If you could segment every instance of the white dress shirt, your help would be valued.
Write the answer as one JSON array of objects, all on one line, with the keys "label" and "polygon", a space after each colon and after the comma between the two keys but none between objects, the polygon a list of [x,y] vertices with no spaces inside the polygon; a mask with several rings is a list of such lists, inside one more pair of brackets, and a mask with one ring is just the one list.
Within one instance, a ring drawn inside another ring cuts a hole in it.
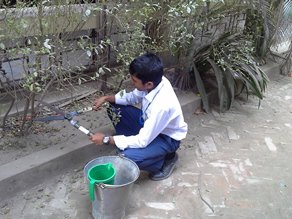
[{"label": "white dress shirt", "polygon": [[115,95],[115,100],[116,104],[125,105],[132,105],[142,103],[142,113],[144,121],[144,126],[142,127],[137,135],[131,136],[117,135],[113,137],[116,145],[119,149],[123,150],[127,148],[144,148],[154,140],[159,134],[163,134],[169,136],[174,139],[179,141],[186,137],[187,131],[187,125],[184,121],[184,119],[180,104],[170,82],[163,75],[161,83],[154,89],[151,92],[135,90],[126,94],[125,90],[121,91]]}]

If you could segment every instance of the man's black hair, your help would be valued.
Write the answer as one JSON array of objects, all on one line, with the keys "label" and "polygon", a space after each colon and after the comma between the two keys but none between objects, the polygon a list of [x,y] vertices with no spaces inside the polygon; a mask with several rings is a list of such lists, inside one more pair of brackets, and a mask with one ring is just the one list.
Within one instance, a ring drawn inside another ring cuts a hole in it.
[{"label": "man's black hair", "polygon": [[160,82],[161,82],[163,74],[163,64],[160,58],[155,54],[151,52],[147,52],[146,54],[136,57],[131,63],[129,67],[130,74],[133,75],[139,79],[142,80],[143,85],[144,84],[150,81],[153,82],[155,88]]}]

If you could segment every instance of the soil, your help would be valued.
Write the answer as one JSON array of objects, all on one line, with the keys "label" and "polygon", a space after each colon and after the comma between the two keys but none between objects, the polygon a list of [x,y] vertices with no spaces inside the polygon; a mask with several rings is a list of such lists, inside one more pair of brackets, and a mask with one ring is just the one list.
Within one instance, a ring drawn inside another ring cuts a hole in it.
[{"label": "soil", "polygon": [[[57,120],[42,122],[38,121],[34,121],[28,132],[25,136],[20,136],[20,128],[21,120],[20,116],[12,116],[6,121],[5,132],[2,128],[0,131],[0,165],[16,160],[22,157],[58,144],[62,151],[62,144],[70,138],[78,138],[84,134],[75,128],[66,120]],[[98,111],[91,111],[74,117],[73,120],[78,122],[83,127],[93,132],[97,128],[101,126],[109,125],[110,121],[107,116],[106,109],[102,109]],[[40,117],[44,116],[44,117],[56,115],[55,113],[47,109],[43,109],[40,113]],[[71,112],[75,110],[73,105],[71,104],[66,107],[60,109],[66,112]],[[80,101],[84,107],[90,105],[87,100]],[[86,105],[87,101],[88,105]]]}]

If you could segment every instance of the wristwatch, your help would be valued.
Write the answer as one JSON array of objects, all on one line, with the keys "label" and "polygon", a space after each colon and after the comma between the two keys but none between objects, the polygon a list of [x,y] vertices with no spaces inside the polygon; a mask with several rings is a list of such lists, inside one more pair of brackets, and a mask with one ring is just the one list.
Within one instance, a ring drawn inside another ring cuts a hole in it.
[{"label": "wristwatch", "polygon": [[107,145],[110,143],[110,139],[109,135],[106,134],[103,138],[103,143]]}]

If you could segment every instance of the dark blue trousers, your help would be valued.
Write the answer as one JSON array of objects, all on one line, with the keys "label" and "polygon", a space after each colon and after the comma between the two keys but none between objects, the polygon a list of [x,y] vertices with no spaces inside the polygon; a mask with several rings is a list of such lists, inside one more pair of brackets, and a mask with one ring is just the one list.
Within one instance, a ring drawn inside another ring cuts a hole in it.
[{"label": "dark blue trousers", "polygon": [[[123,151],[119,150],[117,152],[122,154],[136,163],[141,170],[147,170],[145,171],[155,172],[161,169],[165,159],[167,156],[171,156],[179,147],[180,141],[175,140],[168,136],[163,134],[159,134],[147,147],[143,148],[128,148]],[[140,132],[139,131],[143,126],[140,121],[139,117],[140,113],[140,109],[132,106],[126,106],[115,104],[110,105],[116,109],[114,111],[117,115],[118,111],[121,115],[120,120],[117,124],[113,124],[115,128],[117,135],[123,135],[127,136],[136,135]],[[111,120],[113,120],[112,113],[108,109],[108,114]]]}]

